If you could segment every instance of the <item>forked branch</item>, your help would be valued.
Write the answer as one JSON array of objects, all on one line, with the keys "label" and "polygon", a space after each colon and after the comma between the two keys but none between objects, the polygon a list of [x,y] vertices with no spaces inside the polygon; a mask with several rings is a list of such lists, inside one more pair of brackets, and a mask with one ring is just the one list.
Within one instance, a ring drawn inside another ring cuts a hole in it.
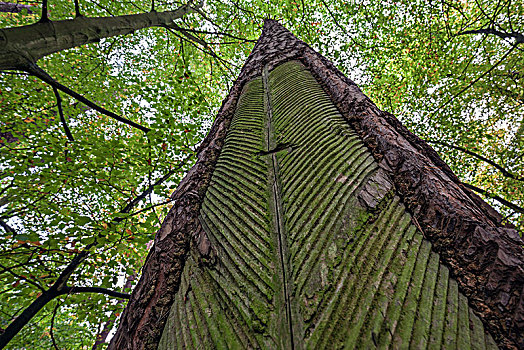
[{"label": "forked branch", "polygon": [[140,125],[128,119],[122,117],[94,103],[78,93],[63,85],[50,76],[47,72],[35,64],[27,66],[26,71],[29,73],[37,77],[43,81],[50,85],[55,89],[57,89],[65,93],[83,103],[89,107],[101,113],[127,125],[131,126],[140,130],[146,133],[150,131],[150,129],[146,127]]}]

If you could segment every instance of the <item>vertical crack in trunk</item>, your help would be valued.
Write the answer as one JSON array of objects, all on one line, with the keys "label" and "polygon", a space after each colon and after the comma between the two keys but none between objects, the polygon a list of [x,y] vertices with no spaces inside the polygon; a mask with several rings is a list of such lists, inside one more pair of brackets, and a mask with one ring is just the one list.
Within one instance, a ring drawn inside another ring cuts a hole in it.
[{"label": "vertical crack in trunk", "polygon": [[[295,345],[293,333],[293,328],[289,280],[287,276],[289,276],[287,236],[284,223],[284,216],[280,191],[279,180],[279,169],[276,151],[268,154],[269,184],[271,191],[271,200],[270,209],[273,214],[273,223],[276,239],[278,260],[279,260],[283,308],[285,311],[285,320],[282,326],[288,328],[288,333],[281,340],[281,345],[285,348],[295,349]],[[264,99],[264,103],[266,114],[266,146],[268,151],[275,148],[276,144],[273,136],[274,132],[272,122],[272,116],[271,97],[268,79],[269,74],[267,64],[263,71]]]}]

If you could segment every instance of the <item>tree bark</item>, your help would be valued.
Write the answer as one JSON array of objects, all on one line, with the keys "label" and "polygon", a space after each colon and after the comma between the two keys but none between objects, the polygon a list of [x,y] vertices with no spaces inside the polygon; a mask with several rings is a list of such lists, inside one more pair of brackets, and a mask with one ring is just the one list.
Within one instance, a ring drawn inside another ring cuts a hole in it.
[{"label": "tree bark", "polygon": [[185,5],[173,11],[145,13],[112,17],[98,17],[92,18],[80,16],[74,19],[57,21],[39,22],[28,26],[0,29],[0,70],[22,70],[45,56],[67,49],[99,41],[104,38],[133,33],[137,30],[145,28],[171,25],[173,21],[193,11],[192,7]]}]

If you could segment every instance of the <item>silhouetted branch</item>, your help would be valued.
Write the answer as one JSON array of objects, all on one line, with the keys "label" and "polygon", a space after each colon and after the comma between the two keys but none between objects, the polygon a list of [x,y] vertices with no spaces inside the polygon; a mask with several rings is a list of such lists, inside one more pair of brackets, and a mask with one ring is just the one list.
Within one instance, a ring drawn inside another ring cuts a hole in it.
[{"label": "silhouetted branch", "polygon": [[48,0],[42,0],[42,13],[41,18],[39,22],[47,22],[49,21],[48,14]]},{"label": "silhouetted branch", "polygon": [[165,205],[171,203],[172,201],[173,200],[168,200],[163,202],[155,204],[137,211],[130,214],[129,216],[134,216],[146,211],[150,210],[159,206]]},{"label": "silhouetted branch", "polygon": [[66,294],[70,294],[91,293],[102,294],[113,297],[117,298],[126,299],[130,299],[130,294],[116,291],[100,287],[63,287],[60,292],[61,295]]},{"label": "silhouetted branch", "polygon": [[515,39],[515,44],[517,44],[524,43],[524,35],[521,33],[513,31],[514,32],[509,33],[501,31],[494,29],[478,29],[476,30],[469,30],[458,33],[456,35],[480,34],[490,34],[495,35],[503,39],[507,39],[510,38]]},{"label": "silhouetted branch", "polygon": [[515,48],[517,48],[517,45],[515,44],[508,50],[498,62],[491,66],[488,70],[483,73],[473,81],[460,91],[438,107],[432,114],[433,117],[436,113],[438,111],[451,102],[457,97],[459,96],[467,90],[481,79],[492,71],[499,65],[512,53]]},{"label": "silhouetted branch", "polygon": [[7,267],[2,264],[0,264],[0,266],[4,271],[9,273],[20,280],[26,281],[28,283],[34,286],[39,289],[39,290],[44,291],[45,289],[37,283],[25,277],[20,275],[13,271],[11,270],[15,267]]},{"label": "silhouetted branch", "polygon": [[256,40],[247,39],[236,36],[225,32],[215,31],[196,30],[196,29],[183,28],[178,26],[169,26],[167,27],[172,27],[174,29],[181,30],[197,34],[206,34],[218,36],[224,36],[229,37],[233,39],[242,41],[247,42],[256,42]]},{"label": "silhouetted branch", "polygon": [[14,234],[15,232],[15,230],[9,226],[6,222],[1,219],[0,220],[0,225],[5,231],[5,232],[9,234],[9,233]]},{"label": "silhouetted branch", "polygon": [[[103,329],[98,333],[94,344],[91,350],[95,350],[99,349],[102,344],[104,344],[114,325],[118,316],[116,309],[113,312],[104,324]],[[132,274],[127,277],[126,282],[123,288],[123,291],[127,290],[131,288],[132,284],[136,277],[136,274]],[[121,299],[117,301],[117,305],[124,303],[126,299]]]},{"label": "silhouetted branch", "polygon": [[74,0],[75,8],[75,17],[82,17],[82,15],[80,11],[79,0]]},{"label": "silhouetted branch", "polygon": [[57,101],[57,105],[60,118],[62,124],[66,134],[69,141],[74,142],[74,139],[67,124],[63,113],[62,104],[62,100],[58,91],[56,87],[53,86],[53,90]]},{"label": "silhouetted branch", "polygon": [[54,335],[54,325],[56,314],[60,305],[60,301],[57,301],[55,308],[54,308],[51,320],[50,329],[50,336],[52,341],[53,347],[54,345],[55,350],[59,350]]},{"label": "silhouetted branch", "polygon": [[[164,182],[186,164],[188,160],[193,156],[191,155],[179,163],[176,167],[172,169],[162,177],[157,180],[156,182],[151,185],[138,196],[136,197],[119,212],[125,214],[129,213],[132,208],[133,208],[141,201],[152,192],[154,188]],[[122,218],[116,218],[120,220],[118,222],[122,221]]]},{"label": "silhouetted branch", "polygon": [[67,94],[83,103],[89,107],[120,122],[138,129],[146,133],[150,131],[150,129],[146,127],[140,125],[132,121],[122,117],[104,108],[99,106],[86,98],[67,87],[59,83],[46,72],[35,64],[32,64],[27,67],[26,66],[27,72],[39,78],[53,87]]},{"label": "silhouetted branch", "polygon": [[[212,51],[209,47],[206,42],[201,39],[194,36],[187,32],[180,30],[180,33],[186,37],[183,37],[177,34],[172,26],[164,27],[174,35],[180,39],[189,43],[202,52],[211,56],[217,60],[218,62],[222,63],[225,68],[232,74],[234,73],[228,65],[232,65],[238,68],[238,66],[226,61]],[[200,43],[205,48],[202,48],[194,43]]]},{"label": "silhouetted branch", "polygon": [[438,141],[426,140],[426,142],[436,144],[442,145],[448,147],[465,153],[481,160],[493,166],[497,169],[506,177],[520,181],[524,181],[524,177],[519,177],[514,174],[510,172],[506,169],[493,161],[479,154],[459,146],[456,146],[442,141]]},{"label": "silhouetted branch", "polygon": [[[118,298],[129,299],[129,294],[114,291],[99,287],[71,287],[66,285],[70,277],[77,268],[90,254],[90,250],[98,244],[96,238],[95,241],[88,245],[71,260],[50,288],[46,290],[29,280],[17,275],[17,277],[21,278],[43,290],[42,294],[21,313],[17,318],[12,321],[0,336],[0,349],[2,349],[44,306],[56,297],[63,294],[92,293],[98,293]],[[155,182],[123,208],[119,213],[124,214],[128,213],[157,186],[165,181],[179,169],[185,165],[185,163],[191,156],[183,161],[176,167]],[[119,223],[125,219],[121,217],[115,217],[110,224],[110,225]]]},{"label": "silhouetted branch", "polygon": [[465,187],[478,193],[482,194],[487,197],[495,200],[507,207],[514,210],[515,211],[524,214],[524,208],[521,207],[497,195],[494,195],[490,193],[486,190],[482,189],[470,184],[466,183],[462,183]]},{"label": "silhouetted branch", "polygon": [[20,13],[23,9],[27,9],[27,14],[33,14],[32,7],[28,5],[24,5],[16,3],[0,2],[0,12],[16,13]]}]

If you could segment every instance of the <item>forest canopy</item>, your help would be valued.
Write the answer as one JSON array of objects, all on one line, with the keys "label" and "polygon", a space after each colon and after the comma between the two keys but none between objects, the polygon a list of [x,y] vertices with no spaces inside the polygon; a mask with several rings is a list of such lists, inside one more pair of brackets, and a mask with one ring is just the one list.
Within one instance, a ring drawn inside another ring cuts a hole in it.
[{"label": "forest canopy", "polygon": [[[411,131],[434,147],[466,186],[479,194],[502,214],[508,224],[524,229],[524,6],[521,2],[477,0],[403,1],[367,1],[311,0],[281,1],[277,5],[255,0],[191,2],[163,1],[51,0],[39,2],[24,1],[0,2],[0,281],[0,331],[11,330],[14,319],[28,317],[9,343],[9,348],[103,348],[111,335],[162,220],[172,205],[170,196],[195,159],[195,154],[223,100],[260,34],[265,17],[278,20],[295,35],[331,61],[382,109],[395,115]],[[47,33],[57,36],[64,27],[61,40],[46,40]]]}]

